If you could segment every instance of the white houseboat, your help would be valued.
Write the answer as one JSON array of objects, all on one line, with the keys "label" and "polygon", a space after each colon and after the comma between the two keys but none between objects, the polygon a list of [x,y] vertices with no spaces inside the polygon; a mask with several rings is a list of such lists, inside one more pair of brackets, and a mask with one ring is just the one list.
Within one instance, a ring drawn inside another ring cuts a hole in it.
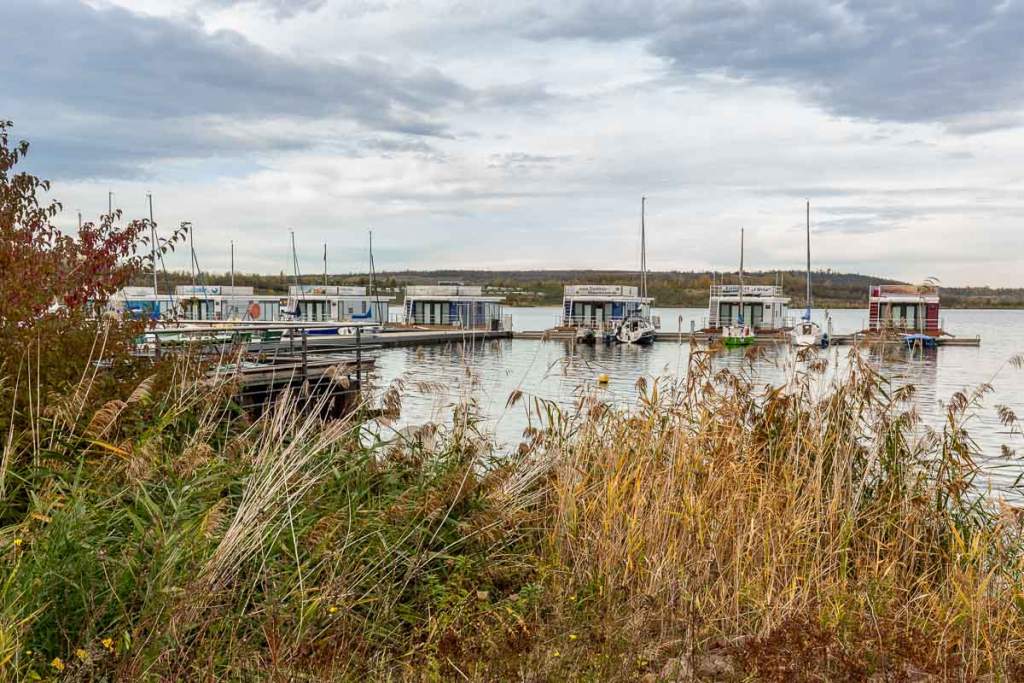
[{"label": "white houseboat", "polygon": [[575,328],[590,328],[599,331],[612,329],[627,318],[638,317],[649,319],[654,298],[640,296],[638,287],[619,285],[568,285],[564,286],[561,326]]},{"label": "white houseboat", "polygon": [[127,314],[135,318],[143,318],[156,320],[176,317],[179,313],[177,296],[169,294],[158,294],[153,287],[139,286],[131,286],[123,288],[111,296],[106,305],[108,310],[119,315]]},{"label": "white houseboat", "polygon": [[366,287],[360,286],[314,285],[291,285],[289,289],[287,309],[289,313],[288,319],[299,321],[322,322],[342,322],[359,321],[372,322],[382,325],[388,321],[389,306],[393,297],[367,293]]},{"label": "white houseboat", "polygon": [[406,286],[404,308],[404,322],[409,325],[427,325],[456,327],[466,329],[481,329],[498,331],[504,327],[502,314],[504,297],[484,295],[481,286],[469,286],[461,284],[442,284],[444,285]]},{"label": "white houseboat", "polygon": [[212,320],[235,321],[276,321],[281,319],[282,296],[273,294],[256,294],[253,287],[224,285],[180,285],[175,288],[175,295],[179,317],[184,320],[205,321]]},{"label": "white houseboat", "polygon": [[893,331],[923,334],[934,337],[941,334],[939,287],[931,281],[921,285],[898,284],[874,285],[869,288],[869,330],[873,332]]},{"label": "white houseboat", "polygon": [[792,327],[793,321],[789,319],[788,310],[790,299],[784,295],[782,285],[741,285],[730,285],[712,285],[710,291],[707,330],[717,331],[741,320],[755,332],[779,331]]}]

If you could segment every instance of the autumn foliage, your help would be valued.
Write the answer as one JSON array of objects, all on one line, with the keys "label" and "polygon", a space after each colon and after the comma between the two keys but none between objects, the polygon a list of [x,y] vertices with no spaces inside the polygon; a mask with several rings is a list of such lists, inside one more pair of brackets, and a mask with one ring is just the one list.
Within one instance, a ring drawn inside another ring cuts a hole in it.
[{"label": "autumn foliage", "polygon": [[124,380],[133,378],[139,370],[128,352],[132,338],[138,333],[138,323],[102,315],[105,301],[150,262],[149,234],[151,226],[149,220],[120,221],[120,211],[83,223],[77,234],[69,234],[54,224],[62,209],[60,202],[49,197],[50,182],[16,169],[30,149],[27,141],[14,142],[11,137],[12,122],[0,120],[0,426],[14,451],[25,427],[30,430],[40,412],[45,411],[54,396],[65,394],[102,360],[104,372],[91,374],[92,396],[97,402],[117,395]]}]

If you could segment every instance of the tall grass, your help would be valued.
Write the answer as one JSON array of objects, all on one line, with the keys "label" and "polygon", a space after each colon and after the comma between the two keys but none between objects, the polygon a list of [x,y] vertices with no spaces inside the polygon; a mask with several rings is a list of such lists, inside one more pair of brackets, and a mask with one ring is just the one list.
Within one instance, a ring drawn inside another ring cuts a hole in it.
[{"label": "tall grass", "polygon": [[642,384],[637,407],[618,411],[585,394],[573,411],[516,393],[532,420],[519,450],[503,455],[485,435],[472,402],[460,405],[450,425],[430,425],[386,438],[367,421],[394,418],[401,409],[400,382],[344,420],[329,420],[286,399],[254,421],[235,407],[230,379],[212,385],[189,360],[166,367],[109,402],[87,410],[88,378],[43,410],[34,402],[30,434],[8,436],[0,514],[0,667],[7,678],[302,680],[549,680],[865,678],[876,674],[900,681],[920,671],[951,678],[1018,677],[1024,672],[1023,516],[1008,504],[999,508],[979,494],[967,422],[982,394],[954,396],[941,431],[918,425],[910,389],[894,390],[854,354],[848,372],[824,393],[818,386],[823,362],[810,355],[786,387],[760,387],[747,372],[715,371],[710,351],[693,352],[685,380],[663,378]]},{"label": "tall grass", "polygon": [[977,472],[965,424],[980,395],[957,395],[949,402],[944,429],[910,440],[917,418],[910,404],[912,388],[894,391],[854,352],[849,373],[822,399],[813,398],[817,361],[785,387],[758,389],[744,373],[713,373],[707,353],[694,354],[687,383],[654,385],[642,392],[640,409],[632,414],[592,408],[555,439],[559,457],[551,475],[545,546],[553,564],[565,572],[560,602],[586,600],[586,622],[600,639],[622,639],[640,652],[641,668],[672,653],[696,670],[714,648],[735,660],[735,666],[765,677],[795,675],[813,670],[827,678],[861,677],[880,672],[903,674],[908,666],[952,678],[973,678],[987,672],[1020,675],[1024,648],[1024,609],[1021,511],[998,516],[972,484]]}]

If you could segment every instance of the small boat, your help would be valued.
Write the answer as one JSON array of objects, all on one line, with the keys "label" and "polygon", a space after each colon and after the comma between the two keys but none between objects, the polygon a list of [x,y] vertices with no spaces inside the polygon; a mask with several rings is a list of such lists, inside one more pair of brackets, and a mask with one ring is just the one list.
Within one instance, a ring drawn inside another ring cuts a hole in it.
[{"label": "small boat", "polygon": [[622,321],[615,332],[615,339],[620,343],[644,345],[650,344],[655,341],[656,333],[656,329],[650,321],[644,318],[638,316],[628,318]]},{"label": "small boat", "polygon": [[731,324],[722,327],[721,338],[724,345],[728,347],[748,346],[754,343],[756,339],[754,332],[750,325],[744,322],[744,307],[743,294],[744,290],[743,277],[744,231],[741,228],[741,247],[739,277],[739,312],[735,321]]},{"label": "small boat", "polygon": [[[625,317],[614,330],[611,338],[616,342],[620,343],[646,345],[651,343],[655,340],[657,328],[648,315],[631,315]],[[645,225],[645,209],[646,197],[642,197],[641,208],[641,251],[640,274],[640,296],[642,301],[647,298],[646,244]]]},{"label": "small boat", "polygon": [[722,328],[722,334],[721,338],[724,345],[728,347],[732,347],[747,346],[752,344],[756,341],[756,337],[749,325],[743,324],[741,320],[738,324],[730,325]]},{"label": "small boat", "polygon": [[909,349],[917,348],[932,349],[937,347],[937,342],[936,337],[921,333],[916,333],[914,334],[907,334],[903,336],[904,343]]},{"label": "small boat", "polygon": [[817,323],[811,320],[811,277],[810,254],[810,229],[809,214],[810,206],[808,201],[806,207],[807,262],[806,279],[806,309],[800,323],[794,326],[790,333],[790,338],[793,345],[802,347],[821,346],[827,346],[827,337]]},{"label": "small boat", "polygon": [[597,336],[595,330],[591,327],[577,327],[575,335],[575,341],[578,344],[595,345]]}]

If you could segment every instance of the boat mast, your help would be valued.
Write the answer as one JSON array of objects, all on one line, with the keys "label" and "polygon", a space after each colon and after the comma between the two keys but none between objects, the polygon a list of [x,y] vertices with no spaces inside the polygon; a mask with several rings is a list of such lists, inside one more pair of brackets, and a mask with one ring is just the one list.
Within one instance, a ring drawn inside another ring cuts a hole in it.
[{"label": "boat mast", "polygon": [[810,321],[811,317],[811,267],[810,244],[810,226],[809,217],[810,205],[808,200],[806,206],[806,239],[807,259],[806,282],[806,303],[805,320]]},{"label": "boat mast", "polygon": [[376,316],[382,326],[387,322],[383,317],[383,311],[381,307],[380,295],[375,285],[375,265],[373,253],[372,234],[372,228],[369,232],[369,254],[370,276],[370,290],[375,297],[377,307],[376,312]]},{"label": "boat mast", "polygon": [[152,194],[147,192],[147,196],[149,211],[151,246],[152,269],[152,274],[154,294],[158,294],[157,275],[157,269],[156,265],[157,257],[156,251],[157,247],[156,242],[156,232],[153,214]]},{"label": "boat mast", "polygon": [[327,254],[327,244],[324,242],[323,262],[324,266],[324,286],[327,287],[328,283],[328,277]]},{"label": "boat mast", "polygon": [[234,289],[235,281],[234,246],[234,242],[235,241],[231,240],[230,245],[230,279],[232,290],[232,294]]},{"label": "boat mast", "polygon": [[196,267],[197,263],[195,255],[193,234],[194,236],[194,231],[190,229],[189,231],[190,253],[191,258],[190,265],[192,292],[193,296],[195,295],[196,277]]},{"label": "boat mast", "polygon": [[293,280],[297,289],[298,296],[296,302],[296,309],[294,312],[297,318],[299,310],[298,302],[299,300],[304,301],[304,291],[300,282],[301,277],[299,269],[299,263],[297,257],[297,253],[294,230],[290,230],[291,245],[293,254]]},{"label": "boat mast", "polygon": [[374,277],[375,273],[374,272],[373,249],[372,238],[372,229],[368,230],[369,242],[369,265],[370,269],[369,276],[369,293],[372,294],[375,292]]},{"label": "boat mast", "polygon": [[641,212],[641,297],[646,299],[647,293],[647,283],[645,237],[645,205],[646,197],[642,195]]},{"label": "boat mast", "polygon": [[738,323],[743,326],[744,320],[744,300],[743,296],[744,284],[743,280],[744,268],[744,229],[741,227],[741,248],[740,259],[739,280],[740,284],[739,289],[739,310]]}]

